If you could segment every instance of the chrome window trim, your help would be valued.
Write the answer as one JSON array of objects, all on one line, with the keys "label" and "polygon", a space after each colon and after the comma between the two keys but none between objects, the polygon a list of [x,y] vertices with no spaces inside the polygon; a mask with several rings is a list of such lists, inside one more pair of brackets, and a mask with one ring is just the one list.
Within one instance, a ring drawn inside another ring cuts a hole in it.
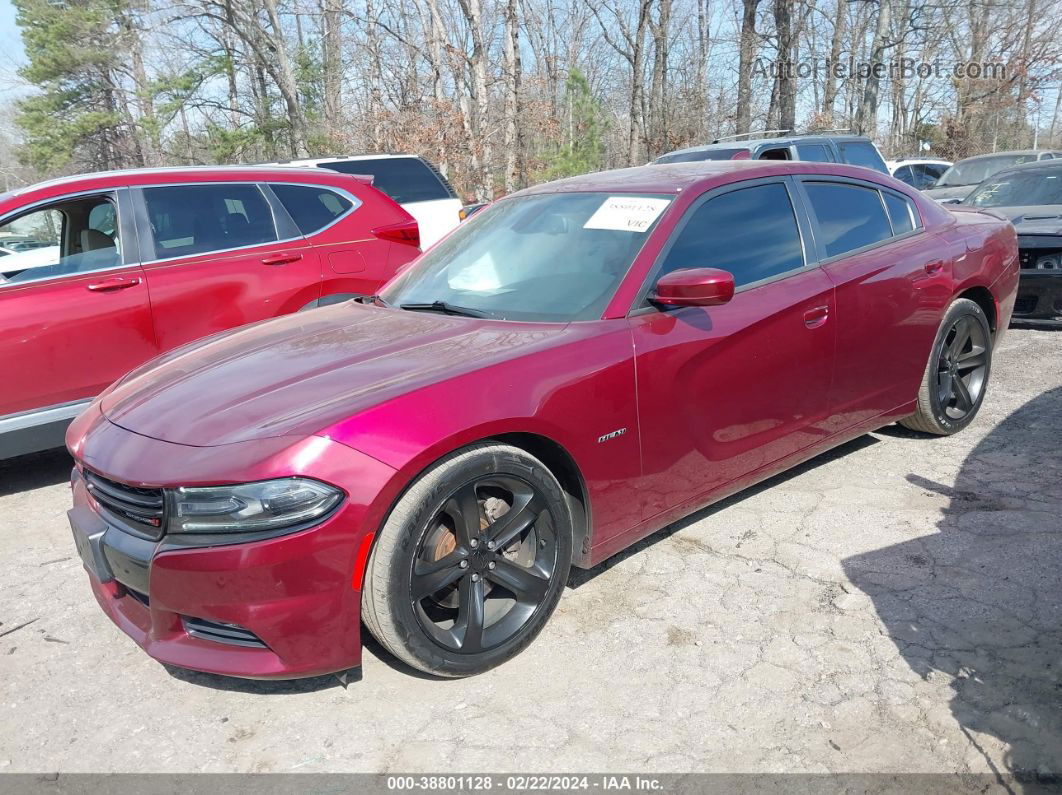
[{"label": "chrome window trim", "polygon": [[[127,236],[123,233],[125,226],[125,212],[122,208],[120,194],[127,186],[116,186],[109,188],[100,188],[72,193],[40,200],[19,207],[0,218],[0,227],[29,213],[45,208],[50,205],[92,196],[106,196],[115,208],[117,227],[121,242],[121,256],[124,261],[127,253],[127,242],[122,239]],[[13,289],[46,283],[55,280],[76,278],[81,276],[139,267],[139,263],[123,261],[119,264],[106,267],[80,271],[18,282],[0,282],[0,291],[9,288]]]},{"label": "chrome window trim", "polygon": [[0,435],[74,418],[84,411],[92,402],[94,398],[87,398],[11,414],[4,416],[0,416]]}]

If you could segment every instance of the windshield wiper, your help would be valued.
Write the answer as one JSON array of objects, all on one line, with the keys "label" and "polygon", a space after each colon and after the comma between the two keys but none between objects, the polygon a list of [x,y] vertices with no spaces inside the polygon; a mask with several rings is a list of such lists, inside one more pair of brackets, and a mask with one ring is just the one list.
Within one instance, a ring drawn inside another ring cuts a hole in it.
[{"label": "windshield wiper", "polygon": [[463,316],[477,318],[488,318],[493,316],[489,313],[481,310],[455,305],[444,301],[436,301],[425,303],[410,303],[400,304],[398,308],[409,311],[435,311],[442,312],[446,314]]}]

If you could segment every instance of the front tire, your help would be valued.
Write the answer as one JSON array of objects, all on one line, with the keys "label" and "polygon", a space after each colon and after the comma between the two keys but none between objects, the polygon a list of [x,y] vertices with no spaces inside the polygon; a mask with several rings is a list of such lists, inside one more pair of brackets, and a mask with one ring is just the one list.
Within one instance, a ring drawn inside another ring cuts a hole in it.
[{"label": "front tire", "polygon": [[568,576],[572,554],[572,520],[561,485],[542,462],[518,448],[496,443],[480,443],[446,456],[417,479],[396,504],[379,533],[367,567],[362,596],[362,619],[375,638],[397,658],[424,672],[447,678],[479,674],[512,658],[531,643],[555,609]]},{"label": "front tire", "polygon": [[913,430],[936,435],[952,435],[970,424],[978,412],[986,391],[991,367],[992,349],[992,333],[985,313],[975,301],[959,298],[951,304],[945,314],[935,340],[918,395],[916,413],[900,421],[901,425]]}]

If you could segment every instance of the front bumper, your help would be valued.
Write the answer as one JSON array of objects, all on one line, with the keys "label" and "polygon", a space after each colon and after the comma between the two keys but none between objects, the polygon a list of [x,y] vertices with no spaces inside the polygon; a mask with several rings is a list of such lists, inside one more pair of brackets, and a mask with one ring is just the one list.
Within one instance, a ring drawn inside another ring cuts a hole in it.
[{"label": "front bumper", "polygon": [[1020,274],[1018,292],[1011,322],[1034,325],[1062,325],[1062,272],[1022,270]]},{"label": "front bumper", "polygon": [[[72,474],[73,508],[68,512],[71,528],[96,600],[110,619],[152,657],[166,664],[222,675],[260,679],[288,679],[320,675],[361,666],[360,622],[361,572],[354,569],[366,558],[361,548],[371,542],[372,512],[368,502],[351,493],[334,514],[314,528],[262,541],[199,547],[166,535],[155,541],[132,533],[94,501],[78,468]],[[361,486],[380,489],[393,470],[335,442],[324,453],[334,459],[325,469],[335,479],[340,469],[352,467]],[[169,460],[180,446],[141,437],[112,425],[104,429],[111,442],[124,440],[134,447],[163,445]],[[111,468],[101,475],[122,482],[148,485]],[[289,469],[286,474],[310,474],[290,471],[291,461],[284,456],[266,468]],[[99,471],[100,455],[90,447],[92,469]],[[173,484],[157,482],[150,485],[163,487]]]}]

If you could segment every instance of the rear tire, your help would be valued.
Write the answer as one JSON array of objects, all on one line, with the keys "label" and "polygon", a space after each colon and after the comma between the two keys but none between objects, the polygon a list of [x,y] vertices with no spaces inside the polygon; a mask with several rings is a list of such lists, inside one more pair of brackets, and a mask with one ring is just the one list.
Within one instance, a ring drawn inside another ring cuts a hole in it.
[{"label": "rear tire", "polygon": [[935,435],[951,435],[965,428],[976,416],[985,396],[991,368],[992,348],[992,333],[984,312],[976,302],[961,298],[955,300],[946,311],[933,345],[919,391],[915,413],[899,422],[904,428]]},{"label": "rear tire", "polygon": [[487,671],[516,655],[533,641],[556,607],[568,577],[572,554],[572,520],[561,486],[542,462],[520,449],[497,443],[480,443],[446,456],[418,478],[398,501],[380,531],[368,563],[362,595],[362,619],[374,637],[397,658],[419,670],[442,677],[463,677]]}]

